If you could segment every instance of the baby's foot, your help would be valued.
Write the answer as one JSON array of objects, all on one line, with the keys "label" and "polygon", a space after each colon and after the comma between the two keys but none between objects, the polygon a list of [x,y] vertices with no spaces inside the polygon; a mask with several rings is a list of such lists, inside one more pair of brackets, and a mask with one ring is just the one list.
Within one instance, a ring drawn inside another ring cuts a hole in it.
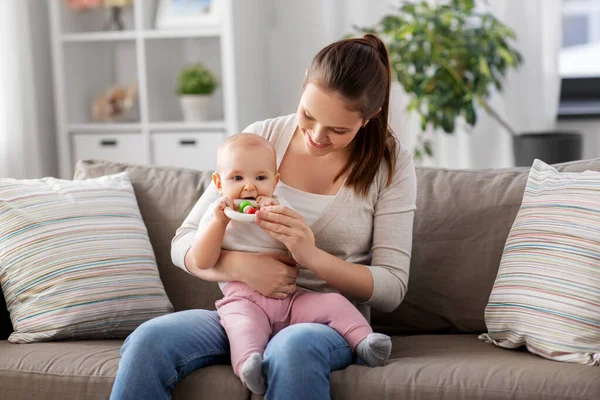
[{"label": "baby's foot", "polygon": [[372,367],[383,366],[387,361],[391,353],[391,340],[389,336],[377,333],[371,333],[357,345],[356,350],[358,355],[368,366]]},{"label": "baby's foot", "polygon": [[261,395],[266,392],[266,387],[262,372],[262,355],[259,353],[253,353],[244,363],[240,371],[240,376],[242,381],[251,392]]}]

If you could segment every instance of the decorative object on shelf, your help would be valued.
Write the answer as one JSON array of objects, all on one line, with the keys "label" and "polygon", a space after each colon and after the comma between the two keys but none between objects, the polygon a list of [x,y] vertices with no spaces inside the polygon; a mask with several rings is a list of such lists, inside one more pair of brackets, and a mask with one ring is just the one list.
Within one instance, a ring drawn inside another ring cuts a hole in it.
[{"label": "decorative object on shelf", "polygon": [[216,80],[211,71],[206,68],[202,63],[184,68],[179,75],[177,92],[179,97],[183,115],[186,121],[204,121],[208,119],[208,110],[213,92],[216,87]]},{"label": "decorative object on shelf", "polygon": [[65,0],[66,4],[73,10],[78,11],[83,11],[95,9],[102,5],[106,8],[110,8],[110,16],[104,28],[105,31],[118,30],[125,30],[125,25],[122,20],[121,14],[123,7],[132,6],[135,0]]},{"label": "decorative object on shelf", "polygon": [[133,5],[134,0],[104,0],[104,6],[110,9],[110,18],[106,24],[104,28],[105,31],[118,30],[125,30],[125,26],[121,18],[122,8]]},{"label": "decorative object on shelf", "polygon": [[135,82],[127,87],[119,85],[114,85],[107,89],[105,93],[97,97],[94,101],[92,108],[92,117],[94,121],[108,122],[112,122],[116,120],[125,121],[135,120],[137,118],[133,115],[133,111],[137,98],[137,83]]},{"label": "decorative object on shelf", "polygon": [[[517,132],[492,109],[487,101],[494,87],[501,92],[503,79],[510,68],[517,68],[522,62],[522,56],[508,41],[516,39],[515,32],[489,12],[482,12],[475,9],[474,0],[453,0],[447,3],[430,4],[426,1],[403,4],[396,13],[384,16],[376,26],[356,29],[362,33],[375,33],[385,41],[389,51],[392,72],[408,94],[412,96],[407,110],[417,112],[420,116],[423,134],[429,124],[434,128],[441,128],[448,133],[454,133],[457,118],[463,117],[470,126],[474,126],[477,120],[476,109],[477,105],[482,107],[509,132],[514,136]],[[431,144],[419,134],[421,148],[415,149],[415,158],[422,158],[423,154],[432,155]]]},{"label": "decorative object on shelf", "polygon": [[77,11],[83,11],[97,8],[102,4],[103,0],[65,0],[65,2],[70,9]]},{"label": "decorative object on shelf", "polygon": [[219,16],[220,0],[159,0],[156,16],[155,27],[158,29],[178,29],[203,28],[209,26],[218,26],[220,21]]}]

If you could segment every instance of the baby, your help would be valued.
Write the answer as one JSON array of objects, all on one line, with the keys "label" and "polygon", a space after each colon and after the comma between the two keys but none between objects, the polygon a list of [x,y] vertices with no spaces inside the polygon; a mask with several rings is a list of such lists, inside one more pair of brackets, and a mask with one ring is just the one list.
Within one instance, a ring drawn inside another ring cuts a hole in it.
[{"label": "baby", "polygon": [[[216,303],[221,322],[230,340],[231,362],[235,373],[253,393],[264,394],[266,387],[262,373],[263,354],[270,338],[288,325],[306,322],[323,323],[336,330],[368,366],[383,366],[388,359],[391,349],[391,342],[388,336],[374,333],[365,318],[345,297],[337,293],[319,293],[300,289],[282,301],[267,297],[241,282],[220,282],[224,297]],[[219,258],[221,249],[266,253],[287,252],[284,245],[270,236],[256,224],[231,220],[223,213],[226,206],[235,209],[233,199],[253,199],[258,203],[258,207],[281,204],[289,206],[284,200],[275,196],[276,188],[279,181],[274,148],[269,141],[255,134],[241,133],[228,138],[220,147],[217,154],[217,168],[212,177],[214,185],[222,196],[210,206],[200,222],[196,239],[200,243],[202,260],[197,260],[198,268],[211,269]]]}]

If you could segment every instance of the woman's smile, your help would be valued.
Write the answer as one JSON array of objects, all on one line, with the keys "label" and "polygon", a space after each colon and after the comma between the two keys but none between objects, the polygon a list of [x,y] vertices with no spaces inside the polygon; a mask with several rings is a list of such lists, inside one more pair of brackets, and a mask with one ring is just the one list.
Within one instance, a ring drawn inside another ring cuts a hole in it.
[{"label": "woman's smile", "polygon": [[318,149],[322,149],[328,146],[330,144],[328,143],[322,143],[314,141],[311,135],[306,129],[302,129],[302,130],[305,134],[310,145]]}]

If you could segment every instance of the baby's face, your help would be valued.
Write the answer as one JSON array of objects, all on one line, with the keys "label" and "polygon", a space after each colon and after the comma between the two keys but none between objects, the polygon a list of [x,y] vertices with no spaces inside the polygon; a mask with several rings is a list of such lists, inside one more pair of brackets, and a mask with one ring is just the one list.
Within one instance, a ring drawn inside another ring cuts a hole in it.
[{"label": "baby's face", "polygon": [[255,199],[259,196],[273,197],[274,191],[279,179],[279,176],[276,171],[276,163],[273,152],[264,146],[232,146],[223,156],[219,163],[218,179],[217,188],[220,186],[222,196],[237,199],[250,198]]}]

